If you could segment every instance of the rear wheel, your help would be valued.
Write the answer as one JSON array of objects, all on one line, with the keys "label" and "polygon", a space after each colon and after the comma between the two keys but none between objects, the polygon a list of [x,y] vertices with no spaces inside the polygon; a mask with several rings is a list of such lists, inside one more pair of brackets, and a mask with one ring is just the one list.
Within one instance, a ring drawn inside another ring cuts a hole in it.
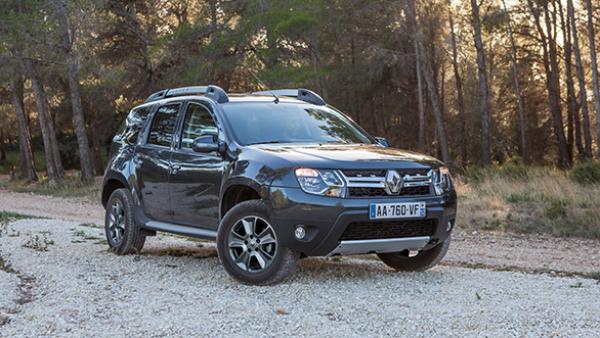
[{"label": "rear wheel", "polygon": [[227,212],[220,225],[217,238],[218,255],[226,271],[235,279],[245,284],[256,285],[265,285],[277,283],[286,278],[295,269],[299,254],[281,246],[275,229],[271,223],[265,204],[260,200],[251,200],[240,203]]},{"label": "rear wheel", "polygon": [[377,254],[380,259],[388,266],[398,271],[424,271],[431,268],[439,263],[447,253],[451,239],[449,236],[445,241],[428,250],[418,252],[415,256],[411,256],[408,250],[400,252],[384,253]]},{"label": "rear wheel", "polygon": [[111,195],[107,203],[105,218],[105,232],[109,246],[113,252],[121,255],[126,254],[139,253],[144,245],[146,237],[142,230],[135,222],[133,218],[133,203],[131,193],[126,189],[117,189]]}]

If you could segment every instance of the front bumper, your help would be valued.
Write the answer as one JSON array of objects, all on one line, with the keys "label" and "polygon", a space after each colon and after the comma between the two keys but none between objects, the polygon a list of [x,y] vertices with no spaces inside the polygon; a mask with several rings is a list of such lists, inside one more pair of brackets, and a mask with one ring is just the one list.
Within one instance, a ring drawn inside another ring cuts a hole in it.
[{"label": "front bumper", "polygon": [[[270,187],[268,200],[272,223],[277,229],[277,235],[284,246],[308,256],[321,256],[339,254],[355,254],[375,252],[388,252],[401,251],[406,249],[415,250],[426,250],[445,240],[450,234],[454,226],[456,215],[457,198],[455,192],[442,196],[413,197],[355,198],[336,198],[319,196],[308,194],[297,188]],[[434,220],[436,225],[433,233],[429,236],[404,237],[400,238],[386,238],[386,240],[371,239],[340,240],[348,225],[355,222],[372,222],[369,218],[369,204],[377,202],[381,203],[390,202],[408,202],[411,201],[425,201],[427,206],[426,220]],[[301,225],[305,228],[306,236],[300,240],[293,235],[297,225]],[[448,222],[452,223],[448,230]]]}]

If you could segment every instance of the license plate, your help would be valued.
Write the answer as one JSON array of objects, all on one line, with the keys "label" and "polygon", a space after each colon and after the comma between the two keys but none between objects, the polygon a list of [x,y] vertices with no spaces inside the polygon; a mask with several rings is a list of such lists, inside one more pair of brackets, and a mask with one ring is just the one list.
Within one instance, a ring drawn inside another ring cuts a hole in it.
[{"label": "license plate", "polygon": [[374,203],[370,204],[370,210],[369,214],[371,219],[380,219],[403,218],[421,218],[426,216],[426,202],[408,202],[406,203]]}]

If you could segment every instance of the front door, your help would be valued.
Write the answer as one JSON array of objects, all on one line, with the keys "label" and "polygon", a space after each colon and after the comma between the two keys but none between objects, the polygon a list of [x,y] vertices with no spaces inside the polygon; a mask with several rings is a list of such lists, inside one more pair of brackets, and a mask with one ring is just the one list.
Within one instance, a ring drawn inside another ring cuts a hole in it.
[{"label": "front door", "polygon": [[170,191],[173,208],[173,219],[174,223],[210,229],[217,229],[219,213],[219,193],[225,163],[223,158],[218,152],[208,153],[197,153],[192,150],[192,144],[195,139],[202,135],[217,133],[218,128],[208,107],[199,103],[189,102],[182,123],[181,134],[173,152],[171,158]]},{"label": "front door", "polygon": [[141,202],[145,215],[153,220],[162,221],[170,221],[170,217],[172,212],[169,190],[169,177],[172,141],[177,121],[177,117],[181,104],[178,103],[164,105],[158,108],[154,116],[147,138],[146,142],[142,142],[137,148],[134,160],[140,193]]}]

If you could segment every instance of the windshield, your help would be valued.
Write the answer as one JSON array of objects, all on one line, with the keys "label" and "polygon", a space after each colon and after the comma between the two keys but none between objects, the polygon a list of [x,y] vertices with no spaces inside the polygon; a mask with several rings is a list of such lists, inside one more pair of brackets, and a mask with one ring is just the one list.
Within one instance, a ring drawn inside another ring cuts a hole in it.
[{"label": "windshield", "polygon": [[265,102],[245,103],[232,103],[223,105],[225,115],[231,126],[238,142],[243,145],[270,143],[358,143],[373,144],[374,140],[359,127],[341,113],[328,107],[294,103],[281,103]]}]

